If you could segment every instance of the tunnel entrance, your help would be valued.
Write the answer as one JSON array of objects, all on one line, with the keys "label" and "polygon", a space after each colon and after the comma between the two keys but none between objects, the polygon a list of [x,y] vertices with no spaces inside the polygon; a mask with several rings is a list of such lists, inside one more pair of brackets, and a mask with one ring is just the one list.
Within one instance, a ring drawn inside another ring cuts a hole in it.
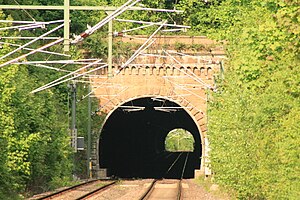
[{"label": "tunnel entrance", "polygon": [[[186,111],[177,104],[168,100],[161,98],[148,98],[141,98],[130,101],[118,107],[107,119],[100,133],[99,148],[99,164],[100,168],[106,168],[110,175],[115,177],[126,178],[194,178],[194,170],[200,168],[201,158],[202,154],[200,134],[196,124]],[[165,142],[169,133],[175,129],[182,129],[187,131],[192,135],[194,143],[194,147],[192,151],[177,151],[171,152],[166,150],[165,146]]]},{"label": "tunnel entrance", "polygon": [[180,128],[176,128],[169,132],[165,140],[165,150],[169,152],[193,152],[195,143],[193,135],[188,131],[184,129]]}]

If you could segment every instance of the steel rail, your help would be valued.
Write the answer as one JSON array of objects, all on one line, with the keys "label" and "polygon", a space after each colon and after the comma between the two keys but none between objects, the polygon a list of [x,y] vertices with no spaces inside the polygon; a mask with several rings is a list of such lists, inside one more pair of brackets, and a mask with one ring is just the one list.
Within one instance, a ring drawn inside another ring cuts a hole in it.
[{"label": "steel rail", "polygon": [[186,167],[187,161],[189,156],[189,152],[187,152],[187,153],[184,164],[182,171],[181,178],[180,176],[180,181],[178,183],[178,187],[177,200],[182,200],[183,197],[182,192],[182,182],[184,174]]},{"label": "steel rail", "polygon": [[[183,196],[182,195],[182,183],[183,175],[185,170],[188,157],[189,153],[188,153],[185,159],[185,162],[182,171],[181,176],[178,182],[177,191],[176,200],[182,200]],[[156,180],[153,180],[149,187],[147,189],[142,195],[139,199],[140,200],[148,200],[151,195],[155,187],[155,185],[158,181],[158,179],[154,179]],[[178,160],[182,153],[181,153],[175,160],[168,169],[166,173],[165,172],[164,177],[175,164]]]},{"label": "steel rail", "polygon": [[152,182],[145,192],[146,193],[142,193],[144,194],[138,199],[140,200],[144,200],[148,199],[154,189],[154,187],[156,183],[158,180],[159,179],[156,179],[152,181]]},{"label": "steel rail", "polygon": [[[147,189],[138,200],[145,200],[149,199],[149,198],[154,190],[155,186],[156,182],[157,184],[158,179],[154,179],[156,180],[153,180],[149,187]],[[176,200],[181,200],[183,199],[182,190],[182,180],[181,178],[178,182],[177,191]]]},{"label": "steel rail", "polygon": [[78,198],[76,198],[76,200],[80,200],[87,199],[95,195],[104,190],[109,188],[110,187],[111,187],[117,183],[117,181],[114,181],[110,183],[100,187],[82,196]]},{"label": "steel rail", "polygon": [[182,179],[180,179],[178,183],[178,189],[177,196],[177,200],[182,200]]},{"label": "steel rail", "polygon": [[47,195],[39,198],[36,200],[40,200],[51,199],[55,197],[59,196],[66,193],[67,192],[71,191],[77,188],[79,188],[86,185],[93,183],[100,180],[101,179],[94,179],[96,180],[92,180],[78,184],[64,189],[53,193]]}]

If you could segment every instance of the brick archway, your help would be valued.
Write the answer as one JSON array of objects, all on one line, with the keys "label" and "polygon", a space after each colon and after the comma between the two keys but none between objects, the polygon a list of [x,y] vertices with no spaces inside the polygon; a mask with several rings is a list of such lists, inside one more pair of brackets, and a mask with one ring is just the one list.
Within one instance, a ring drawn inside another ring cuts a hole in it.
[{"label": "brick archway", "polygon": [[[104,125],[113,112],[117,109],[122,105],[132,100],[148,97],[151,98],[163,99],[168,100],[177,104],[183,108],[189,115],[193,120],[197,126],[200,136],[202,143],[201,142],[202,151],[202,155],[205,155],[206,150],[205,141],[205,134],[202,130],[206,131],[206,124],[204,123],[206,119],[203,119],[204,114],[199,112],[194,109],[196,108],[188,109],[183,105],[187,105],[187,103],[183,101],[181,103],[180,99],[173,99],[169,97],[161,95],[156,95],[150,94],[146,95],[144,94],[140,94],[142,95],[137,95],[129,98],[127,99],[120,100],[119,102],[114,102],[117,104],[109,110],[106,110],[107,114],[103,123],[103,125]],[[204,159],[202,159],[200,169],[203,169],[204,165]],[[99,134],[101,133],[102,127],[100,128]],[[97,152],[99,151],[97,148]],[[96,162],[99,163],[99,161]]]},{"label": "brick archway", "polygon": [[[100,131],[97,146],[97,151],[98,153],[97,158],[98,168],[107,168],[117,173],[115,167],[118,166],[123,166],[122,161],[118,165],[114,164],[114,165],[109,164],[108,157],[114,160],[113,163],[116,163],[116,159],[118,158],[118,154],[113,153],[119,150],[115,150],[109,154],[110,150],[106,148],[120,149],[124,152],[128,151],[126,145],[122,145],[123,141],[125,144],[128,138],[133,138],[128,141],[139,140],[134,137],[140,138],[143,132],[153,133],[142,137],[144,141],[152,141],[150,146],[157,151],[161,152],[161,138],[165,138],[170,130],[174,130],[174,128],[183,128],[191,131],[195,141],[195,150],[191,154],[191,163],[195,164],[188,164],[194,167],[193,174],[200,169],[203,171],[205,163],[203,157],[205,149],[204,141],[204,136],[201,131],[201,127],[197,121],[195,116],[193,116],[190,110],[181,105],[181,102],[165,96],[155,95],[138,95],[117,103],[113,109],[109,110]],[[136,124],[135,130],[144,130],[141,132],[137,131],[136,133],[141,133],[134,136],[132,133],[132,124]],[[151,108],[165,108],[168,110],[163,110],[149,111],[149,104]],[[112,140],[116,140],[120,141],[119,137],[125,139],[121,139],[122,143],[117,144]],[[138,129],[139,125],[143,127],[147,126],[150,129]],[[151,135],[156,137],[155,141],[147,137]],[[128,105],[132,106],[133,111],[128,111]],[[136,115],[146,117],[142,120],[139,120],[144,117],[134,118]],[[175,107],[167,107],[171,103],[177,106]],[[134,145],[140,146],[140,142],[134,142]],[[149,147],[146,143],[143,149],[148,149]],[[188,177],[193,177],[189,169]],[[141,106],[146,106],[145,109],[135,110],[133,109],[144,108]],[[163,107],[154,107],[161,103]],[[147,159],[147,154],[146,152],[144,159]],[[146,103],[145,99],[149,103],[143,104],[142,102]],[[145,123],[139,123],[139,121],[143,121]],[[114,126],[122,127],[124,128],[117,128]],[[163,155],[162,152],[157,155]],[[164,127],[162,128],[154,128],[156,127]],[[171,110],[175,108],[178,110]],[[157,139],[157,132],[159,136]],[[164,168],[162,165],[160,169]],[[149,116],[153,116],[150,119]],[[144,171],[148,171],[145,168]],[[150,115],[146,113],[151,113]]]},{"label": "brick archway", "polygon": [[[114,77],[109,79],[108,78],[96,79],[93,80],[94,94],[99,100],[100,108],[101,111],[107,114],[104,124],[110,116],[118,107],[127,102],[132,100],[146,97],[166,99],[177,104],[184,109],[193,120],[198,128],[201,140],[202,156],[200,168],[200,173],[204,173],[206,164],[206,160],[203,156],[207,155],[207,151],[206,126],[207,122],[206,111],[207,104],[206,99],[206,94],[207,88],[202,84],[187,76],[183,77],[184,74],[183,69],[188,73],[196,74],[202,79],[209,83],[213,83],[212,73],[208,75],[208,71],[212,69],[201,66],[190,68],[178,69],[173,67],[160,65],[156,67],[137,67],[133,66],[125,68],[121,73]],[[176,77],[180,78],[173,80],[171,79]],[[97,148],[95,152],[99,152]],[[96,155],[96,159],[100,157]],[[99,163],[99,160],[94,162]],[[100,74],[105,75],[106,73]]]},{"label": "brick archway", "polygon": [[[175,103],[181,106],[189,115],[197,125],[200,135],[201,140],[204,141],[205,136],[202,131],[206,132],[206,128],[204,123],[205,119],[201,118],[205,115],[199,111],[198,112],[193,109],[188,109],[184,106],[188,104],[187,103],[179,100],[182,100],[180,99],[174,99],[167,96],[164,96],[160,94],[156,95],[152,94],[141,94],[125,99],[119,99],[118,98],[119,102],[114,102],[117,104],[109,110],[105,110],[107,114],[105,119],[104,122],[105,123],[112,113],[120,106],[126,103],[127,102],[137,99],[149,97],[150,98],[165,99]],[[204,150],[204,145],[203,148]]]},{"label": "brick archway", "polygon": [[[93,89],[93,95],[99,99],[100,112],[108,114],[105,120],[106,122],[114,111],[120,106],[128,101],[145,97],[158,98],[165,99],[169,101],[174,102],[184,109],[196,124],[200,134],[202,151],[201,168],[200,173],[204,173],[208,175],[209,171],[206,172],[209,161],[207,158],[209,149],[206,135],[207,129],[207,118],[206,114],[207,108],[207,91],[214,87],[214,77],[218,75],[220,71],[221,63],[225,56],[223,51],[211,51],[195,52],[191,55],[185,55],[184,53],[158,57],[162,50],[154,49],[148,52],[151,56],[141,55],[135,59],[133,63],[123,68],[120,66],[127,60],[114,60],[115,66],[113,66],[114,76],[110,78],[107,77],[107,69],[105,68],[98,71],[91,80]],[[203,38],[198,38],[200,44],[202,40],[209,41]],[[100,162],[94,161],[95,165]],[[192,43],[196,41],[194,37]],[[156,58],[154,54],[158,55]]]}]

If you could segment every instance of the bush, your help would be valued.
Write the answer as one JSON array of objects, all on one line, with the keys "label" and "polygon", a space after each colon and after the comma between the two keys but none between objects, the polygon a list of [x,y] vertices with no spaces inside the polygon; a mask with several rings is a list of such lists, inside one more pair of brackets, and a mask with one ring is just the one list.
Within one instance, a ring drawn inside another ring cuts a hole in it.
[{"label": "bush", "polygon": [[[299,195],[300,182],[299,137],[300,123],[300,71],[298,66],[299,60],[299,36],[300,31],[299,20],[296,16],[300,14],[299,5],[295,2],[255,1],[240,3],[229,0],[216,7],[219,11],[219,19],[225,22],[221,24],[222,30],[215,30],[214,36],[228,41],[227,49],[229,60],[226,64],[226,79],[219,85],[218,92],[212,96],[209,113],[209,131],[208,135],[211,146],[211,163],[215,179],[220,184],[232,188],[237,191],[239,199],[297,199]],[[234,21],[226,24],[226,13],[230,14]]]}]

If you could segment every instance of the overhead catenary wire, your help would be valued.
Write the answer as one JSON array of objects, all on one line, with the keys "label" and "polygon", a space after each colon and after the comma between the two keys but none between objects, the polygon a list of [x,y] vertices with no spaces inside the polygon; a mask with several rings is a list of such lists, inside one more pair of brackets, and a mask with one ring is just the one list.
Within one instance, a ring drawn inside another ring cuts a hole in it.
[{"label": "overhead catenary wire", "polygon": [[182,66],[192,74],[193,75],[188,74],[187,72],[183,71],[179,68],[174,65],[174,67],[185,74],[198,82],[202,84],[209,89],[213,89],[213,87],[208,84],[207,84],[200,78],[190,70],[189,70],[180,62],[166,51],[164,50],[163,50],[167,55],[177,63]]},{"label": "overhead catenary wire", "polygon": [[[54,20],[56,21],[42,22],[30,22],[22,21],[25,22],[25,25],[12,26],[8,27],[4,27],[0,28],[0,30],[6,30],[13,29],[26,30],[24,29],[29,28],[44,27],[46,25],[58,23],[61,23],[65,21],[63,20]],[[13,21],[9,20],[9,22],[15,23],[15,21]],[[0,22],[2,22],[5,20],[0,20]],[[19,22],[21,22],[20,20]]]},{"label": "overhead catenary wire", "polygon": [[115,98],[111,99],[107,99],[109,100],[106,102],[97,109],[96,112],[97,112],[108,105],[111,101],[112,103],[112,99],[113,100],[128,89],[130,87],[126,87],[118,93],[116,97],[115,95]]},{"label": "overhead catenary wire", "polygon": [[8,23],[23,24],[39,24],[39,23],[43,24],[47,23],[45,24],[53,23],[57,23],[65,21],[63,20],[57,20],[45,22],[37,21],[23,21],[7,20],[0,20],[0,23]]},{"label": "overhead catenary wire", "polygon": [[131,32],[132,31],[141,29],[149,27],[154,25],[156,24],[149,24],[147,25],[146,25],[134,28],[130,29],[124,30],[121,32],[124,33]]},{"label": "overhead catenary wire", "polygon": [[[71,55],[60,53],[50,51],[40,50],[38,52],[49,54],[58,55],[60,56],[71,57]],[[6,44],[10,46],[15,46],[20,47],[21,45],[11,43],[3,42],[0,41],[0,44]],[[27,50],[31,50],[29,51],[36,50],[31,48],[26,48],[26,47],[22,49]]]},{"label": "overhead catenary wire", "polygon": [[126,61],[127,62],[123,64],[120,68],[121,69],[116,70],[116,71],[115,75],[119,74],[121,71],[123,69],[129,64],[137,57],[138,57],[140,53],[144,51],[156,41],[155,40],[151,41],[146,47],[141,48],[135,52],[136,53],[132,55],[131,58]]},{"label": "overhead catenary wire", "polygon": [[[120,73],[121,70],[129,64],[142,52],[154,43],[154,41],[150,42],[151,43],[147,45],[148,42],[152,40],[152,39],[157,33],[164,25],[165,23],[166,25],[167,20],[163,21],[165,22],[158,23],[160,24],[160,27],[146,40],[140,48],[136,51],[135,52],[120,68],[120,69],[116,71],[116,75]],[[86,95],[80,100],[82,100],[91,94],[97,89],[100,87],[102,87],[100,86],[102,85],[98,86]]]},{"label": "overhead catenary wire", "polygon": [[[119,19],[114,19],[115,21],[124,22],[136,23],[143,24],[159,25],[162,23],[160,22],[153,22],[141,21],[135,20]],[[172,24],[164,24],[164,26],[176,27],[181,28],[191,28],[191,26],[180,25]]]},{"label": "overhead catenary wire", "polygon": [[29,42],[25,44],[10,52],[0,58],[0,60],[1,60],[7,57],[20,50],[37,41],[41,39],[45,36],[49,35],[50,33],[54,32],[59,29],[63,27],[65,25],[63,24],[60,25],[53,29],[45,33]]},{"label": "overhead catenary wire", "polygon": [[[150,44],[147,43],[157,34],[160,29],[161,31],[161,29],[167,21],[166,19],[164,22],[161,22],[159,28],[153,32],[151,36],[143,43],[137,51],[135,51],[135,53],[128,59],[126,63],[125,62],[117,72],[117,74],[121,72],[120,71],[134,60],[139,54],[145,50],[144,46],[145,48],[145,45],[146,47],[147,48],[151,45],[152,45],[154,41]],[[149,45],[147,47],[146,45],[147,45],[147,44]]]},{"label": "overhead catenary wire", "polygon": [[28,13],[30,12],[28,12],[23,8],[21,6],[17,0],[14,0],[14,2],[27,14],[33,21],[37,21],[33,18],[33,16]]},{"label": "overhead catenary wire", "polygon": [[101,59],[98,60],[92,63],[82,67],[72,72],[57,79],[36,89],[31,92],[31,93],[35,93],[40,91],[45,88],[51,85],[56,83],[57,82],[58,82],[63,79],[69,76],[71,76],[78,72],[82,70],[84,70],[94,65],[99,63],[99,62],[103,60]]},{"label": "overhead catenary wire", "polygon": [[70,73],[72,71],[62,69],[49,66],[41,64],[27,64],[29,65],[37,67],[44,68],[48,69],[62,72],[66,72]]},{"label": "overhead catenary wire", "polygon": [[28,53],[23,55],[11,60],[4,63],[0,65],[0,69],[1,68],[5,66],[13,63],[19,60],[35,53],[40,50],[42,50],[57,44],[63,41],[64,39],[62,38],[60,39],[59,39],[55,41],[41,47]]},{"label": "overhead catenary wire", "polygon": [[[148,42],[149,41],[151,40],[152,36],[154,36],[160,28],[158,30],[153,33],[141,47],[131,56],[132,57],[128,59],[126,63],[122,65],[120,69],[117,71],[116,72],[117,75],[120,71],[121,70],[129,64],[140,54],[141,54],[141,52],[145,50],[145,49],[146,48],[142,49]],[[200,98],[204,100],[207,100],[193,92],[188,90],[189,89],[183,88],[184,87],[178,85],[178,87],[180,87],[186,90],[194,95],[195,95]],[[94,92],[94,90],[98,89],[101,86],[98,86],[89,93],[83,97],[83,99],[85,98]],[[181,66],[183,65],[181,63],[177,63]],[[160,56],[163,57],[168,57],[166,56]],[[147,48],[149,45],[146,47]],[[180,68],[179,70],[181,71]],[[156,56],[155,54],[154,56]],[[159,56],[158,54],[157,56]]]},{"label": "overhead catenary wire", "polygon": [[108,78],[105,82],[103,82],[94,89],[93,87],[90,92],[82,97],[80,100],[81,101],[85,99],[85,98],[89,96],[93,93],[94,93],[96,89],[100,88],[102,86],[106,83],[108,82]]},{"label": "overhead catenary wire", "polygon": [[128,0],[128,1],[113,12],[109,15],[103,20],[104,24],[101,22],[100,22],[93,27],[91,29],[92,33],[103,26],[105,24],[110,21],[114,18],[118,16],[131,7],[137,3],[141,1],[142,0],[135,0],[133,3],[133,0]]},{"label": "overhead catenary wire", "polygon": [[[109,79],[105,80],[107,81],[101,82],[102,83],[94,88],[96,89],[92,88],[92,90],[90,92],[82,97],[81,98],[81,99],[76,102],[79,102],[83,100],[87,97],[88,97],[93,93],[94,93],[95,90],[99,88],[103,85],[107,84],[108,80]],[[91,83],[90,80],[89,83]],[[108,66],[107,64],[106,66]],[[90,76],[89,78],[91,78]],[[99,78],[98,76],[97,78]]]},{"label": "overhead catenary wire", "polygon": [[172,9],[174,10],[167,9],[153,8],[148,8],[136,7],[132,7],[131,10],[137,10],[148,11],[163,12],[179,13],[183,13],[185,11],[181,10]]},{"label": "overhead catenary wire", "polygon": [[[204,82],[201,78],[198,78],[198,76],[186,67],[172,56],[169,54],[167,55],[173,59],[175,59],[175,63],[176,61],[178,65],[184,67],[187,71],[191,73],[193,75],[191,75],[184,71],[180,69],[180,68],[173,64],[174,68],[180,71],[181,72],[182,72],[187,76],[191,78],[197,82],[201,83],[204,86],[208,88],[212,89],[214,88]],[[158,54],[155,56],[165,58],[165,56],[159,55]],[[167,76],[164,77],[167,78]],[[165,51],[164,49],[163,51]],[[183,76],[182,78],[184,78]]]},{"label": "overhead catenary wire", "polygon": [[137,3],[142,0],[135,0],[133,3],[133,0],[130,0],[128,1],[116,10],[102,20],[94,26],[90,28],[89,28],[85,31],[79,35],[75,37],[75,39],[70,42],[74,44],[77,43],[81,41],[85,38],[92,34],[97,30],[103,26],[114,18],[118,16]]},{"label": "overhead catenary wire", "polygon": [[[105,24],[131,7],[135,4],[141,0],[129,0],[129,1],[119,8],[114,12],[110,15],[106,17],[106,21],[102,21],[97,24],[93,27],[87,30],[91,31],[88,33],[91,34],[95,31],[100,28]],[[154,41],[150,42],[152,39],[152,37],[146,41],[145,45],[142,45],[123,66],[124,67],[129,64],[146,49],[151,45],[155,42]],[[58,81],[56,80],[53,84],[45,85],[37,89],[41,89],[43,90],[49,88],[66,81],[61,79]],[[161,26],[154,35],[164,26],[160,23],[156,23],[152,24],[149,24],[142,27],[146,27],[154,25],[161,25]],[[28,61],[27,64],[34,64],[42,66],[42,64],[48,64],[52,61],[47,61],[43,63],[30,63]],[[145,8],[145,10],[152,10],[166,12],[164,11],[168,11],[164,9],[155,9]],[[76,73],[72,72],[66,76],[70,76],[71,73],[73,73],[72,75],[79,75],[79,77],[82,77],[82,75],[77,73],[77,69],[75,72]],[[32,23],[28,22],[28,25],[34,25],[39,23],[34,20]],[[55,68],[47,66],[43,66],[46,68],[48,67],[50,69],[57,70],[57,72],[59,68]],[[37,40],[47,38],[45,37],[40,37],[34,38],[37,42]],[[97,70],[97,68],[86,72],[85,74],[91,73],[93,71]],[[39,50],[39,49],[33,51],[25,55],[30,55]],[[17,49],[25,49],[24,44]],[[180,12],[175,10],[173,11],[169,11],[172,12]],[[25,64],[26,62],[25,63],[22,62],[17,64]],[[36,91],[34,89],[33,93],[38,91]],[[18,61],[21,58],[17,58]],[[59,60],[57,63],[61,64],[60,63]],[[117,75],[120,72],[116,72]],[[13,59],[13,63],[14,61],[16,59]],[[82,64],[87,64],[85,63],[80,63]],[[100,68],[101,68],[105,66],[101,66]],[[131,8],[131,10],[135,10],[133,9]],[[138,9],[136,10],[140,10],[142,9]],[[13,53],[15,52],[11,52],[11,54]],[[89,63],[92,64],[93,66],[93,63]],[[96,63],[99,64],[101,63]]]},{"label": "overhead catenary wire", "polygon": [[[102,68],[107,66],[107,63],[106,65],[98,67],[94,69],[87,71],[83,73],[77,74],[76,76],[60,81],[48,86],[41,89],[37,91],[33,91],[30,93],[34,93],[42,91],[46,89],[48,89],[60,84],[64,83],[68,81],[73,80],[80,77],[85,75],[86,74],[94,72]],[[94,65],[96,65],[95,63]]]},{"label": "overhead catenary wire", "polygon": [[154,54],[141,53],[141,55],[147,56],[154,57],[167,58],[169,56],[165,56]]},{"label": "overhead catenary wire", "polygon": [[164,32],[174,32],[185,31],[185,29],[183,28],[179,28],[175,29],[171,29],[161,30]]},{"label": "overhead catenary wire", "polygon": [[[86,65],[87,64],[94,63],[91,61],[96,61],[100,59],[80,59],[78,60],[56,60],[40,61],[27,61],[16,63],[14,64],[69,64],[67,65],[74,64],[78,65],[82,64]],[[97,63],[100,64],[106,64],[104,63]]]},{"label": "overhead catenary wire", "polygon": [[[87,94],[82,97],[78,102],[82,101],[83,100],[87,97],[91,95],[91,94],[95,92],[95,90],[99,89],[101,87],[106,84],[110,84],[112,83],[108,83],[108,78],[106,81],[98,83],[100,84],[92,88],[92,90]],[[116,87],[118,88],[122,87],[119,83],[119,86],[104,86],[107,87]],[[89,82],[91,81],[87,82],[91,84],[92,83],[96,84],[94,83],[96,82]]]},{"label": "overhead catenary wire", "polygon": [[0,28],[1,31],[6,30],[15,29],[19,29],[19,31],[24,30],[31,29],[40,28],[44,27],[43,24],[25,24],[27,25],[12,26]]},{"label": "overhead catenary wire", "polygon": [[[170,50],[168,50],[169,52],[180,55],[180,56],[184,56],[197,58],[200,56],[191,55],[178,52]],[[210,63],[214,63],[211,59],[208,59],[200,58],[200,60],[208,62],[210,65]],[[217,64],[219,63],[217,62],[215,63]]]},{"label": "overhead catenary wire", "polygon": [[[18,39],[25,40],[32,40],[37,38],[39,37],[31,37],[15,36],[0,36],[0,40],[3,39],[16,39],[20,40]],[[40,39],[45,40],[54,40],[62,38],[60,37],[43,37]]]},{"label": "overhead catenary wire", "polygon": [[[72,75],[77,73],[78,72],[82,70],[84,70],[90,67],[94,64],[98,63],[103,60],[101,59],[98,60],[92,63],[82,67],[72,72],[57,79],[49,83],[44,85],[45,86],[42,86],[35,90],[43,89],[41,88],[46,87],[65,78],[69,76],[73,76]],[[31,92],[34,93],[35,89],[34,91]]]},{"label": "overhead catenary wire", "polygon": [[174,85],[179,88],[187,91],[192,94],[205,101],[207,101],[207,99],[202,97],[194,92],[191,91],[184,87],[179,85],[180,84],[176,84],[176,83],[172,81],[167,78],[165,79]]},{"label": "overhead catenary wire", "polygon": [[[180,55],[181,56],[185,56],[199,59],[200,60],[208,62],[203,64],[219,64],[219,61],[212,61],[211,59],[207,59],[199,58],[199,56],[196,56],[182,53],[176,52],[175,52],[168,50],[169,52]],[[147,56],[159,57],[163,58],[167,58],[169,56],[164,56],[160,54],[141,54]],[[163,29],[162,31],[164,31]]]}]

